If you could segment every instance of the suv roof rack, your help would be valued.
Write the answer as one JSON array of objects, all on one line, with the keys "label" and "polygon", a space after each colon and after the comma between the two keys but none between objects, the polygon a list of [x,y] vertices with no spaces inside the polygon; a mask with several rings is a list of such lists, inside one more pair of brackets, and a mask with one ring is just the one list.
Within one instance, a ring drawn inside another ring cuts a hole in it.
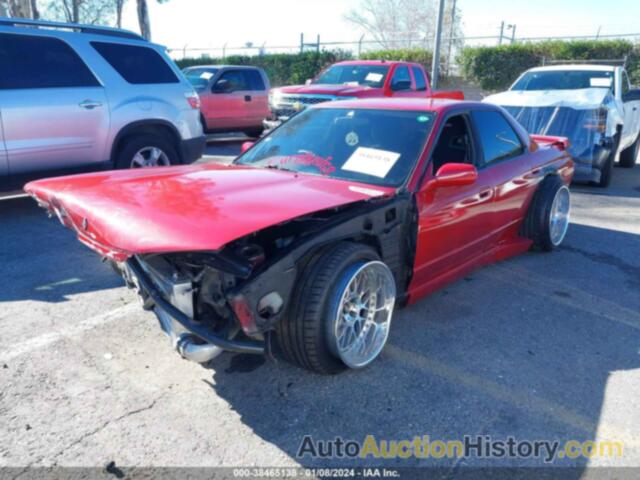
[{"label": "suv roof rack", "polygon": [[552,65],[573,64],[585,64],[596,65],[617,66],[626,67],[628,56],[626,56],[621,59],[595,59],[591,60],[577,59],[568,60],[556,59],[548,59],[545,57],[542,58],[542,66]]},{"label": "suv roof rack", "polygon": [[77,31],[83,33],[93,34],[146,41],[143,37],[133,32],[127,30],[114,28],[83,24],[47,21],[18,18],[14,18],[0,17],[0,26],[17,26],[40,27],[52,29],[67,29]]}]

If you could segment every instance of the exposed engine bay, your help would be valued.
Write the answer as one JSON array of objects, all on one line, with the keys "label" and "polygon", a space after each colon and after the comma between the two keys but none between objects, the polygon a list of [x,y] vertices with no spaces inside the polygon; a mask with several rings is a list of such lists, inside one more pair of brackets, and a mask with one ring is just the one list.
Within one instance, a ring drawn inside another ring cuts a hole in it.
[{"label": "exposed engine bay", "polygon": [[315,213],[268,228],[232,242],[219,251],[138,255],[117,266],[129,286],[137,288],[146,309],[155,311],[162,327],[183,357],[201,363],[211,360],[225,349],[249,353],[263,353],[265,333],[274,329],[284,314],[295,289],[296,278],[311,258],[338,241],[353,241],[365,243],[374,247],[393,273],[402,298],[411,277],[416,238],[417,218],[412,194],[404,193],[391,198],[369,200]]}]

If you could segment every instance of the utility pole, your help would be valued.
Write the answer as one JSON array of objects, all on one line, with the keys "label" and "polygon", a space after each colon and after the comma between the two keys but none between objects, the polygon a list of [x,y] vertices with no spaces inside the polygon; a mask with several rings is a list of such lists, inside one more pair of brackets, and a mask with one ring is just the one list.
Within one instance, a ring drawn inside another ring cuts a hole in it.
[{"label": "utility pole", "polygon": [[450,31],[448,47],[447,60],[447,64],[446,75],[449,76],[450,72],[450,66],[452,46],[454,34],[455,25],[456,11],[456,0],[453,0],[452,3],[450,23]]},{"label": "utility pole", "polygon": [[504,32],[505,23],[506,22],[502,21],[500,27],[500,31],[499,36],[498,45],[502,45],[503,38]]},{"label": "utility pole", "polygon": [[304,33],[301,33],[300,36],[300,53],[303,53],[304,49]]},{"label": "utility pole", "polygon": [[513,44],[515,41],[516,28],[516,24],[513,24],[509,26],[512,28],[511,44]]},{"label": "utility pole", "polygon": [[438,13],[435,34],[433,56],[432,62],[431,79],[431,85],[433,89],[437,88],[439,71],[440,55],[440,49],[442,28],[443,16],[444,12],[445,0],[439,0]]}]

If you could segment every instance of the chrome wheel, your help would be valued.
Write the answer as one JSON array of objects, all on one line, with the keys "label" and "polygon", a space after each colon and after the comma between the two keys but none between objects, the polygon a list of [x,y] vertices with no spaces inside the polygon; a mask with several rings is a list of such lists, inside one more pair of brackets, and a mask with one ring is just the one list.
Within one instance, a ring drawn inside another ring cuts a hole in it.
[{"label": "chrome wheel", "polygon": [[157,147],[149,146],[141,149],[133,156],[130,167],[133,168],[138,168],[162,166],[169,166],[170,162],[169,158],[163,150]]},{"label": "chrome wheel", "polygon": [[561,244],[566,234],[569,225],[570,205],[570,194],[569,190],[565,185],[557,191],[552,204],[549,219],[549,229],[550,239],[553,245],[557,246]]},{"label": "chrome wheel", "polygon": [[385,264],[379,261],[372,261],[356,265],[347,272],[345,286],[338,292],[339,300],[333,321],[329,326],[328,338],[331,351],[349,367],[356,368],[364,367],[377,357],[387,341],[396,295],[395,281],[391,272]]}]

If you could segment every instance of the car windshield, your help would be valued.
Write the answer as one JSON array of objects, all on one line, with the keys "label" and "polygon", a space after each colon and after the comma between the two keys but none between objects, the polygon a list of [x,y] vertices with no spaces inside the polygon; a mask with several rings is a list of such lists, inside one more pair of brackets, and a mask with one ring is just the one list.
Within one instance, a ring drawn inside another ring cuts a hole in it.
[{"label": "car windshield", "polygon": [[534,71],[526,73],[512,86],[511,90],[520,91],[549,90],[569,90],[591,88],[612,88],[613,82],[614,72],[609,71],[567,70],[554,70],[550,71]]},{"label": "car windshield", "polygon": [[408,177],[421,153],[432,128],[434,117],[432,112],[366,109],[319,108],[305,110],[274,131],[236,160],[236,164],[267,168],[274,168],[384,186],[396,187],[402,185]]},{"label": "car windshield", "polygon": [[208,85],[211,78],[217,73],[218,69],[216,68],[190,68],[183,71],[187,79],[193,86],[197,90],[202,90],[206,89]]},{"label": "car windshield", "polygon": [[378,87],[382,87],[388,72],[389,66],[373,65],[334,65],[323,72],[312,82],[316,84],[331,84]]}]

